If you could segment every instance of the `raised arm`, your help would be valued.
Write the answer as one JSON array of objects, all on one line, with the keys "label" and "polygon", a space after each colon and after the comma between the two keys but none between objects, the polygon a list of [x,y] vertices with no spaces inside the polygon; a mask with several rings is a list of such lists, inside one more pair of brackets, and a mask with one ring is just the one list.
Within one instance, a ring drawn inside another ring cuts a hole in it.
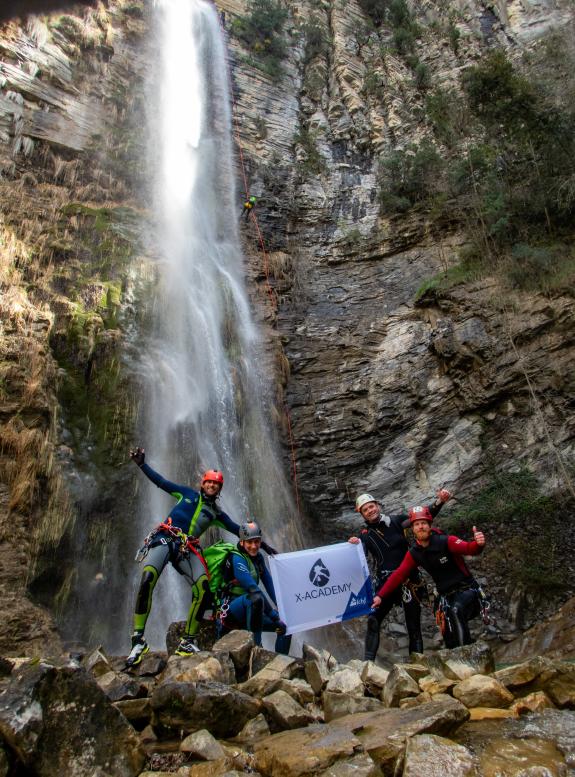
[{"label": "raised arm", "polygon": [[145,463],[145,452],[143,448],[138,447],[130,451],[130,457],[138,466],[142,471],[157,487],[174,496],[179,496],[184,491],[190,492],[189,487],[172,482],[166,479]]},{"label": "raised arm", "polygon": [[473,528],[474,539],[469,542],[452,535],[448,536],[448,550],[455,555],[472,556],[478,555],[483,552],[485,545],[485,538],[483,533],[477,530],[475,526]]}]

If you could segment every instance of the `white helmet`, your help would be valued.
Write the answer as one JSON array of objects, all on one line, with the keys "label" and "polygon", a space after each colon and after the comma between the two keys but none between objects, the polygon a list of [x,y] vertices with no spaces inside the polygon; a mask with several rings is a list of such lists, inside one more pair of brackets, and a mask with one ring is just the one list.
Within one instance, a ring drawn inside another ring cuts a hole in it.
[{"label": "white helmet", "polygon": [[355,504],[355,508],[357,512],[360,512],[362,507],[366,504],[370,502],[377,502],[377,499],[368,493],[360,494],[356,499]]}]

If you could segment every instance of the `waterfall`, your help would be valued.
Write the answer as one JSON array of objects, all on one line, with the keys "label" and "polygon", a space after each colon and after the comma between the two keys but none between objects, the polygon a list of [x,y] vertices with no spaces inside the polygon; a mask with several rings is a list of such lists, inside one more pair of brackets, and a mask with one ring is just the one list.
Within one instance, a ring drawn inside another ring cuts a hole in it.
[{"label": "waterfall", "polygon": [[[202,0],[156,0],[161,53],[158,63],[157,98],[151,132],[157,219],[152,225],[160,281],[154,296],[152,330],[144,345],[140,374],[145,396],[140,438],[151,466],[172,481],[199,487],[199,476],[206,468],[222,469],[225,481],[219,503],[237,523],[255,517],[264,529],[264,536],[285,551],[301,545],[291,491],[269,426],[272,391],[262,372],[263,345],[251,316],[243,280],[243,266],[238,227],[242,201],[235,191],[227,69],[224,43],[215,8]],[[166,569],[157,586],[147,632],[150,643],[161,646],[169,622],[186,618],[191,591],[173,569]],[[139,516],[142,537],[165,516],[174,501],[141,476]]]}]

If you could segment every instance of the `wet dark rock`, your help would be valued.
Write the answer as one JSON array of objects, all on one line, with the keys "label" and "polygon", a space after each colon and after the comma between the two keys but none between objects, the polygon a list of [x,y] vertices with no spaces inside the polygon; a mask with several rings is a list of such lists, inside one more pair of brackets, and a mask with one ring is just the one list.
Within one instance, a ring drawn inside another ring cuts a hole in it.
[{"label": "wet dark rock", "polygon": [[11,661],[3,657],[0,657],[0,678],[4,677],[8,677],[11,673],[14,665]]},{"label": "wet dark rock", "polygon": [[256,700],[239,691],[220,683],[213,682],[183,683],[168,682],[157,687],[152,696],[151,701],[153,712],[153,725],[165,732],[182,730],[189,733],[206,728],[216,737],[221,738],[236,736],[248,720],[256,716],[261,710],[261,704]]},{"label": "wet dark rock", "polygon": [[144,697],[148,695],[148,691],[146,685],[139,680],[132,677],[124,673],[107,672],[107,673],[97,677],[96,682],[112,702],[131,699],[136,699]]},{"label": "wet dark rock", "polygon": [[26,666],[14,677],[0,700],[0,734],[25,766],[32,768],[39,777],[92,777],[134,777],[141,771],[145,757],[136,734],[123,715],[112,704],[90,675],[85,670],[74,667],[56,667],[41,663]]}]

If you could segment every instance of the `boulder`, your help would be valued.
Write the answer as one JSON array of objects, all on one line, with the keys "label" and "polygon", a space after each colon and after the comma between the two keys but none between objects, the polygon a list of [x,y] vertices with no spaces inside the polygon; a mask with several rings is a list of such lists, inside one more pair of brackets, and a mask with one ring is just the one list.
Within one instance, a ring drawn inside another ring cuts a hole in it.
[{"label": "boulder", "polygon": [[448,739],[432,734],[421,734],[410,738],[407,743],[402,777],[479,777],[478,764],[475,758],[467,748]]},{"label": "boulder", "polygon": [[363,696],[365,689],[360,674],[348,667],[342,667],[335,670],[329,677],[325,690],[332,693],[343,693],[354,696]]},{"label": "boulder", "polygon": [[1,742],[0,743],[0,777],[8,777],[10,770],[10,763],[8,755]]},{"label": "boulder", "polygon": [[335,668],[341,668],[346,667],[356,672],[361,676],[366,663],[366,661],[358,659],[352,659],[341,666]]},{"label": "boulder", "polygon": [[379,700],[372,697],[367,697],[343,693],[330,692],[326,690],[322,695],[322,704],[325,723],[348,714],[378,710],[383,708],[383,703]]},{"label": "boulder", "polygon": [[173,682],[216,682],[223,683],[226,679],[226,674],[219,659],[206,652],[201,652],[185,656],[173,655],[169,657],[167,665],[158,678],[158,683]]},{"label": "boulder", "polygon": [[304,661],[311,660],[322,661],[330,671],[337,668],[338,663],[336,658],[326,649],[320,648],[304,643],[302,647],[302,654]]},{"label": "boulder", "polygon": [[493,677],[478,674],[470,677],[457,684],[453,687],[453,696],[464,704],[467,708],[478,707],[490,707],[499,708],[508,707],[514,700],[513,694],[505,688],[505,686]]},{"label": "boulder", "polygon": [[264,715],[260,713],[254,718],[248,721],[234,739],[239,743],[252,744],[262,738],[270,735],[270,730],[269,725]]},{"label": "boulder", "polygon": [[278,654],[273,651],[271,651],[259,646],[255,646],[252,651],[250,656],[248,670],[248,678],[252,677],[259,672],[275,659]]},{"label": "boulder", "polygon": [[312,659],[314,660],[306,660],[304,666],[305,678],[312,688],[315,694],[319,695],[325,687],[330,677],[329,671],[326,663],[322,660]]},{"label": "boulder", "polygon": [[17,755],[21,762],[39,777],[95,777],[104,774],[108,777],[136,777],[144,765],[145,755],[136,733],[121,712],[114,707],[89,673],[73,665],[57,667],[41,662],[26,665],[13,677],[0,699],[0,735]]},{"label": "boulder", "polygon": [[502,708],[476,707],[470,709],[470,719],[471,721],[513,718],[517,717],[517,714],[513,708],[506,709]]},{"label": "boulder", "polygon": [[212,735],[208,730],[202,729],[187,736],[180,744],[180,751],[191,754],[202,760],[211,761],[226,757],[226,754],[222,746]]},{"label": "boulder", "polygon": [[116,672],[111,671],[97,677],[96,681],[98,685],[113,703],[122,700],[135,699],[147,696],[147,690],[146,686],[136,679],[124,673],[117,674]]},{"label": "boulder", "polygon": [[402,665],[394,665],[390,672],[381,697],[384,704],[388,707],[398,707],[401,699],[412,696],[416,696],[421,692],[418,683],[408,673]]},{"label": "boulder", "polygon": [[[211,650],[215,640],[215,621],[201,621],[199,625],[199,629],[195,637],[197,644],[202,651],[206,651]],[[178,621],[170,624],[166,634],[166,648],[168,656],[174,654],[182,637],[184,636],[186,623],[185,621]]]},{"label": "boulder", "polygon": [[291,679],[299,670],[299,664],[293,657],[276,654],[273,660],[269,663],[261,670],[244,683],[238,685],[238,689],[246,694],[260,698],[266,695],[273,684],[280,679]]},{"label": "boulder", "polygon": [[424,703],[431,701],[433,697],[428,692],[423,692],[417,695],[419,696],[411,697],[406,697],[400,701],[399,706],[401,709],[412,708]]},{"label": "boulder", "polygon": [[528,684],[532,682],[544,672],[553,669],[553,662],[546,658],[538,656],[522,663],[503,668],[493,673],[492,676],[504,685],[511,690]]},{"label": "boulder", "polygon": [[419,664],[412,662],[409,663],[395,664],[405,670],[409,676],[417,682],[424,677],[429,675],[429,667],[426,665]]},{"label": "boulder", "polygon": [[264,697],[262,701],[266,712],[277,730],[294,729],[304,726],[314,721],[314,717],[289,695],[284,691],[278,690],[271,694]]},{"label": "boulder", "polygon": [[165,654],[156,652],[149,652],[143,656],[142,661],[134,667],[129,670],[130,674],[142,677],[156,677],[165,668],[167,661]]},{"label": "boulder", "polygon": [[213,652],[216,656],[220,653],[224,653],[230,656],[235,668],[238,677],[246,676],[249,668],[250,658],[254,645],[254,638],[251,632],[244,630],[235,630],[225,635],[214,644],[213,648]]},{"label": "boulder", "polygon": [[88,671],[95,677],[99,677],[113,670],[107,657],[104,653],[101,646],[94,650],[84,659],[83,664],[87,671]]},{"label": "boulder", "polygon": [[373,761],[367,753],[359,753],[351,758],[337,761],[325,770],[319,773],[318,777],[383,777],[382,771]]},{"label": "boulder", "polygon": [[407,738],[420,733],[433,733],[448,735],[468,719],[469,711],[453,698],[439,702],[434,701],[411,710],[392,709],[348,715],[323,725],[313,724],[304,728],[273,735],[255,745],[255,766],[265,777],[298,777],[328,769],[338,760],[352,757],[359,748],[363,749],[382,770],[384,774],[393,774],[398,757],[402,756]]},{"label": "boulder", "polygon": [[333,731],[335,737],[343,737],[353,733],[361,742],[363,748],[382,769],[385,774],[393,774],[399,758],[403,755],[406,741],[415,734],[432,733],[444,736],[450,735],[469,719],[469,712],[460,702],[450,697],[440,701],[434,700],[411,709],[386,709],[376,712],[360,713],[343,717],[329,723],[325,726]]},{"label": "boulder", "polygon": [[114,706],[134,725],[144,725],[150,720],[152,712],[150,699],[146,697],[136,699],[122,700],[114,703]]},{"label": "boulder", "polygon": [[445,649],[430,653],[427,657],[427,661],[431,674],[438,677],[445,677],[456,680],[463,680],[473,675],[482,674],[490,674],[495,670],[493,655],[489,646],[481,642],[452,649]]},{"label": "boulder", "polygon": [[352,733],[345,730],[334,732],[331,725],[313,724],[305,728],[282,732],[271,736],[257,743],[254,748],[254,761],[256,769],[267,777],[298,777],[316,773],[329,767],[341,758],[353,756],[356,749],[361,747],[361,741]]},{"label": "boulder", "polygon": [[389,671],[378,666],[372,661],[366,661],[361,674],[361,678],[368,692],[374,696],[379,698],[389,676]]},{"label": "boulder", "polygon": [[515,712],[516,714],[521,715],[528,712],[535,712],[544,709],[554,709],[554,704],[544,691],[537,691],[516,700],[511,707]]},{"label": "boulder", "polygon": [[418,684],[422,692],[426,692],[432,695],[439,693],[443,693],[451,688],[456,684],[455,680],[444,677],[429,675],[426,676],[419,679]]},{"label": "boulder", "polygon": [[256,716],[260,711],[261,703],[234,688],[215,682],[182,683],[170,682],[157,686],[151,698],[153,716],[152,720],[154,727],[167,732],[181,730],[190,733],[207,727],[213,735],[219,738],[235,736],[243,727],[248,720]]},{"label": "boulder", "polygon": [[575,669],[570,671],[558,674],[547,682],[544,686],[545,691],[555,705],[560,708],[566,708],[575,709]]},{"label": "boulder", "polygon": [[313,689],[305,680],[299,678],[295,678],[290,680],[283,679],[277,680],[269,690],[270,693],[279,690],[283,690],[295,699],[300,704],[312,703],[315,699],[315,695]]}]

